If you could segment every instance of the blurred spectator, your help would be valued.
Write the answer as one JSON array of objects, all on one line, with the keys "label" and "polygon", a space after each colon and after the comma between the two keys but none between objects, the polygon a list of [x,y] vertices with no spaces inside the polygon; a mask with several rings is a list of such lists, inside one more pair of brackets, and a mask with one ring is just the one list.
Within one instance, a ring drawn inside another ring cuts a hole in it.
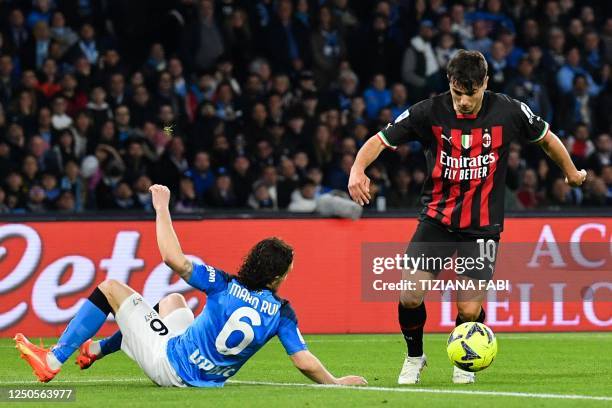
[{"label": "blurred spectator", "polygon": [[50,37],[50,31],[47,23],[43,21],[40,21],[35,24],[32,32],[32,36],[28,36],[27,42],[23,46],[21,53],[22,68],[33,69],[37,69],[41,67],[48,55],[51,40]]},{"label": "blurred spectator", "polygon": [[507,61],[507,51],[504,45],[501,41],[496,41],[491,46],[491,50],[488,59],[489,79],[487,88],[495,92],[501,92],[505,87],[511,75],[511,69]]},{"label": "blurred spectator", "polygon": [[57,43],[60,48],[60,52],[62,56],[80,39],[73,29],[66,25],[66,20],[64,14],[60,11],[56,11],[52,14],[50,25],[51,35],[51,39]]},{"label": "blurred spectator", "polygon": [[232,185],[232,180],[229,174],[225,168],[220,168],[218,171],[218,175],[214,181],[214,185],[208,190],[205,201],[206,205],[215,208],[233,208],[238,205],[237,198]]},{"label": "blurred spectator", "polygon": [[543,197],[539,189],[538,180],[535,170],[528,169],[524,171],[522,178],[522,182],[517,194],[518,199],[523,208],[528,209],[534,209],[543,203]]},{"label": "blurred spectator", "polygon": [[586,167],[594,170],[596,174],[601,175],[603,169],[612,165],[612,137],[608,133],[604,133],[597,136],[595,144],[595,151],[588,156],[586,164]]},{"label": "blurred spectator", "polygon": [[566,53],[566,62],[559,70],[557,74],[557,82],[560,90],[564,93],[568,93],[572,90],[572,86],[575,76],[580,75],[584,76],[588,85],[588,95],[595,96],[599,94],[602,87],[595,83],[592,76],[581,66],[581,62],[580,51],[578,47],[570,47]]},{"label": "blurred spectator", "polygon": [[505,91],[509,96],[527,104],[534,113],[550,123],[552,119],[552,106],[545,85],[535,78],[533,71],[534,67],[533,63],[529,57],[525,56],[520,60],[517,71],[517,74],[508,84]]},{"label": "blurred spectator", "polygon": [[311,179],[306,179],[301,183],[299,188],[294,190],[291,195],[291,201],[287,209],[292,212],[305,213],[311,213],[315,211],[317,205],[316,200],[316,185]]},{"label": "blurred spectator", "polygon": [[200,207],[196,194],[193,182],[189,177],[182,177],[179,182],[178,196],[174,206],[174,210],[181,213],[190,213],[196,211]]},{"label": "blurred spectator", "polygon": [[73,212],[76,211],[75,203],[75,199],[73,193],[69,191],[63,191],[59,196],[55,204],[55,208],[58,212],[63,213]]},{"label": "blurred spectator", "polygon": [[270,195],[268,188],[261,182],[257,182],[253,187],[253,192],[248,200],[248,204],[251,209],[258,210],[274,210],[274,203]]},{"label": "blurred spectator", "polygon": [[550,196],[550,204],[564,207],[571,206],[575,206],[579,205],[582,201],[583,197],[581,190],[577,188],[573,188],[568,185],[563,179],[558,178],[553,181]]},{"label": "blurred spectator", "polygon": [[152,199],[149,190],[150,186],[151,188],[152,183],[149,177],[145,175],[140,175],[135,181],[133,185],[134,194],[134,198],[137,207],[141,208],[145,211],[149,212],[153,210],[152,203]]},{"label": "blurred spectator", "polygon": [[98,61],[100,53],[100,45],[96,40],[96,35],[94,27],[90,23],[86,23],[81,26],[79,33],[79,40],[68,50],[68,58],[72,60],[76,59],[83,56],[90,64],[95,65]]},{"label": "blurred spectator", "polygon": [[466,48],[471,50],[475,50],[479,51],[484,54],[487,54],[490,49],[493,42],[489,35],[490,35],[490,31],[488,26],[485,21],[478,20],[473,23],[473,38],[468,39],[464,39],[463,43]]},{"label": "blurred spectator", "polygon": [[371,26],[363,28],[359,34],[355,37],[352,43],[349,42],[349,50],[351,65],[364,83],[368,83],[375,74],[382,74],[390,81],[394,81],[399,79],[399,68],[401,61],[401,50],[396,43],[391,37],[391,32],[387,16],[378,13],[373,16]]},{"label": "blurred spectator", "polygon": [[192,167],[185,172],[185,176],[191,178],[193,182],[196,194],[199,200],[202,200],[207,191],[215,184],[215,178],[211,169],[210,156],[206,151],[200,151],[195,154]]},{"label": "blurred spectator", "polygon": [[284,72],[299,71],[309,64],[310,58],[310,44],[308,30],[304,23],[293,16],[293,3],[289,0],[280,0],[276,9],[276,13],[266,31],[266,53],[274,65]]},{"label": "blurred spectator", "polygon": [[333,15],[329,7],[324,6],[319,9],[319,25],[318,30],[313,33],[311,38],[313,61],[313,71],[317,87],[325,90],[338,75],[338,67],[341,60],[345,58],[346,54],[346,46],[341,32],[336,26]]},{"label": "blurred spectator", "polygon": [[386,81],[384,75],[378,74],[373,77],[371,86],[366,89],[363,96],[366,106],[366,111],[369,118],[372,119],[378,116],[380,110],[391,103],[391,91],[386,86]]},{"label": "blurred spectator", "polygon": [[572,136],[567,139],[567,149],[578,168],[585,167],[587,158],[595,151],[594,143],[590,140],[588,127],[583,123],[578,123],[575,128]]},{"label": "blurred spectator", "polygon": [[412,208],[418,206],[418,196],[413,193],[411,186],[412,178],[408,170],[402,168],[397,171],[394,177],[394,187],[390,192],[387,198],[387,207],[392,209]]},{"label": "blurred spectator", "polygon": [[136,209],[136,202],[133,196],[133,192],[129,184],[125,181],[121,181],[114,189],[113,193],[114,197],[114,204],[112,208],[122,210],[129,210]]},{"label": "blurred spectator", "polygon": [[429,93],[440,89],[441,85],[441,81],[439,75],[439,67],[433,47],[432,43],[433,35],[433,23],[429,20],[424,20],[420,23],[420,27],[418,35],[412,38],[409,46],[404,53],[402,65],[402,80],[409,85],[411,90],[411,100],[413,103],[427,97]]}]

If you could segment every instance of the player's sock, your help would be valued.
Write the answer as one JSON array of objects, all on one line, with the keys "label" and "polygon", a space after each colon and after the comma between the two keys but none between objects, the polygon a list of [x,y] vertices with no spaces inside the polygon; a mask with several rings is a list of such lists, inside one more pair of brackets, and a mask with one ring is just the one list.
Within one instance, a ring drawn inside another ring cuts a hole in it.
[{"label": "player's sock", "polygon": [[[486,316],[486,314],[484,308],[481,307],[481,309],[480,313],[478,317],[475,321],[480,323],[484,323]],[[462,320],[459,314],[457,314],[456,319],[456,326],[458,326],[466,322]]]},{"label": "player's sock", "polygon": [[122,334],[119,330],[110,336],[103,339],[98,342],[100,347],[100,351],[102,355],[108,355],[120,350],[122,341]]},{"label": "player's sock", "polygon": [[[94,344],[98,345],[99,343],[100,351],[90,349],[90,352],[97,355],[101,353],[102,355],[106,355],[111,354],[121,349],[122,338],[122,334],[120,330],[117,330],[114,334],[101,340],[98,342],[92,343],[92,347]],[[152,308],[159,313],[159,302]]]},{"label": "player's sock", "polygon": [[58,341],[51,351],[60,363],[64,363],[81,344],[94,335],[104,323],[109,313],[111,313],[112,309],[107,299],[100,289],[96,288],[77,313],[75,317],[71,320]]},{"label": "player's sock", "polygon": [[399,324],[407,345],[408,351],[408,356],[413,357],[419,357],[423,355],[423,330],[426,320],[426,309],[423,301],[418,307],[411,309],[405,308],[400,302],[398,305]]}]

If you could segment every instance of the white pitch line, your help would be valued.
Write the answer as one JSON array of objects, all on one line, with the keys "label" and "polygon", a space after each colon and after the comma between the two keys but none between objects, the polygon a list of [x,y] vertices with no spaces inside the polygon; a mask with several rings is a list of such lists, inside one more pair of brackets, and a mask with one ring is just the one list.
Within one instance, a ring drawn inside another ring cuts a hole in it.
[{"label": "white pitch line", "polygon": [[295,383],[283,383],[255,381],[229,380],[228,382],[232,384],[255,385],[290,387],[303,387],[323,389],[343,389],[357,391],[380,391],[389,392],[412,393],[452,394],[498,396],[549,399],[595,400],[602,401],[612,401],[612,397],[583,395],[565,394],[524,393],[520,392],[490,391],[466,390],[449,390],[441,389],[413,388],[409,387],[401,388],[365,386],[327,385]]},{"label": "white pitch line", "polygon": [[[455,394],[456,395],[470,395],[501,396],[525,398],[554,399],[588,400],[603,401],[612,401],[612,397],[568,394],[551,394],[496,391],[464,390],[416,388],[407,387],[403,388],[368,386],[361,387],[338,385],[327,385],[296,383],[271,382],[259,381],[235,380],[229,380],[228,383],[239,385],[271,386],[280,387],[300,387],[330,390],[337,389],[359,391],[377,391],[407,393]],[[124,378],[104,379],[100,378],[76,380],[54,380],[53,383],[79,384],[100,383],[152,383],[150,379],[134,377],[136,378]],[[0,386],[7,385],[41,385],[38,381],[0,381]]]},{"label": "white pitch line", "polygon": [[[145,378],[133,377],[135,378],[115,378],[111,379],[97,378],[88,379],[72,380],[61,379],[53,380],[52,384],[59,383],[79,384],[100,383],[134,383],[147,382],[152,383],[151,379]],[[0,386],[9,385],[42,385],[41,383],[35,380],[14,380],[12,381],[0,381]]]}]

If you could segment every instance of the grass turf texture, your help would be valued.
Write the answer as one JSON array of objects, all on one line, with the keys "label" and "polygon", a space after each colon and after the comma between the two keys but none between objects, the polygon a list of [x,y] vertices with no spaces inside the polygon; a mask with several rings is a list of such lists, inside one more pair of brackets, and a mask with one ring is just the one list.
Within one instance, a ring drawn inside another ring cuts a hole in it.
[{"label": "grass turf texture", "polygon": [[[277,340],[272,341],[244,366],[232,382],[220,389],[177,389],[159,388],[149,381],[134,362],[120,352],[95,363],[89,370],[81,371],[74,363],[74,355],[64,366],[61,373],[49,384],[38,384],[26,363],[20,359],[11,339],[0,339],[0,388],[56,388],[75,387],[76,402],[54,403],[50,406],[106,406],[154,407],[169,406],[275,407],[280,406],[380,406],[443,407],[463,405],[473,407],[595,407],[612,406],[612,333],[560,333],[556,334],[498,334],[499,353],[492,366],[477,375],[477,384],[455,385],[450,381],[452,368],[445,351],[446,335],[425,335],[425,347],[429,363],[418,386],[399,386],[395,383],[403,361],[405,345],[400,335],[315,335],[305,336],[310,348],[336,375],[361,374],[368,379],[370,387],[385,387],[374,390],[300,386],[295,383],[309,383],[291,364]],[[537,397],[524,394],[550,394],[606,397],[602,400]],[[255,384],[250,382],[289,383],[297,385]],[[509,396],[502,393],[521,393],[521,396]],[[45,345],[53,344],[54,339],[46,339]],[[32,407],[41,403],[27,403]]]}]

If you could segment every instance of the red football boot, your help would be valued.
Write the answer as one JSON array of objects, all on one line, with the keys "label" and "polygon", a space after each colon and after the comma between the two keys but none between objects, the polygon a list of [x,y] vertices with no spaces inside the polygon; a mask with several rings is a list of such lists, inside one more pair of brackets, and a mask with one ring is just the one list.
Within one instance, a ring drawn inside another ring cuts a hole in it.
[{"label": "red football boot", "polygon": [[90,367],[96,360],[100,358],[100,356],[89,352],[89,348],[90,344],[94,341],[91,338],[84,343],[80,346],[78,355],[76,359],[76,364],[82,369],[86,369]]},{"label": "red football boot", "polygon": [[33,368],[33,372],[40,382],[49,382],[59,373],[60,369],[52,370],[47,363],[47,354],[51,351],[43,347],[39,347],[33,344],[21,333],[17,333],[14,338],[16,343],[16,347],[20,352],[22,358]]}]

